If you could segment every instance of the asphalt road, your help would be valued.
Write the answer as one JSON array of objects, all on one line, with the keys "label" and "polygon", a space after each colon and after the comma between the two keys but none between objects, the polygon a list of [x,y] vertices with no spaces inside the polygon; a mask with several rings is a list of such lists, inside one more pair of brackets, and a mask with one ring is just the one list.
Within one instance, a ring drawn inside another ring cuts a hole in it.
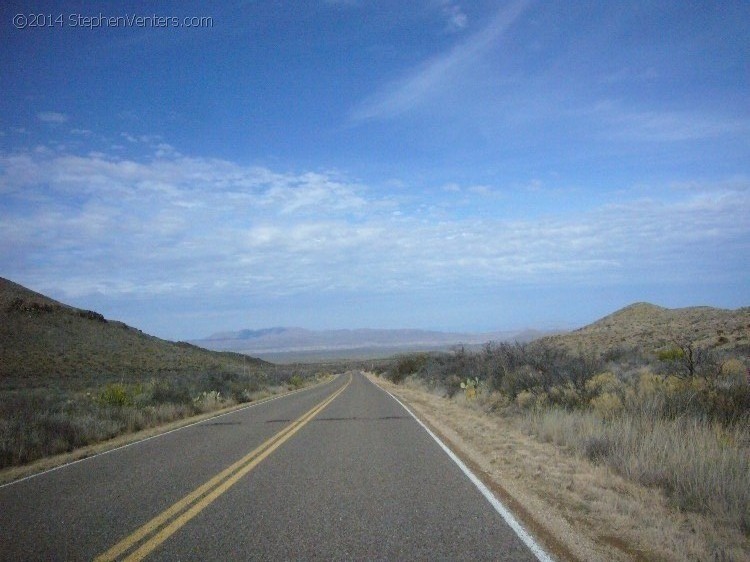
[{"label": "asphalt road", "polygon": [[332,382],[207,421],[24,480],[0,488],[0,560],[93,560],[127,559],[184,560],[537,560],[528,548],[457,465],[403,407],[360,374],[346,374]]}]

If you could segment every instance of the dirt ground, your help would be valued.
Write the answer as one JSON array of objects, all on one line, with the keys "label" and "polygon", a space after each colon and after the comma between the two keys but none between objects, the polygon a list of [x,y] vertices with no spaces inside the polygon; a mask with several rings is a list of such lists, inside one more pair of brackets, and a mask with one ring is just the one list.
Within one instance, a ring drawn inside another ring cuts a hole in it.
[{"label": "dirt ground", "polygon": [[750,559],[750,541],[738,531],[716,528],[708,517],[692,513],[681,513],[672,508],[663,493],[625,480],[605,467],[596,465],[552,444],[538,442],[521,428],[521,420],[513,416],[487,412],[482,400],[468,400],[462,394],[450,399],[430,391],[422,382],[411,380],[397,386],[382,378],[370,376],[371,380],[397,397],[446,442],[493,491],[556,560],[606,561],[687,560],[737,561]]}]

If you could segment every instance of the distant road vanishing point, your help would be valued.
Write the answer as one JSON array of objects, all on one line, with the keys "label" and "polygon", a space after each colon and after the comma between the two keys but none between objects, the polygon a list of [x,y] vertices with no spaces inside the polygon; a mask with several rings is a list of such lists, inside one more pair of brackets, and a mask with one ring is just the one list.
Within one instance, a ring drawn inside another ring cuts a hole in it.
[{"label": "distant road vanishing point", "polygon": [[522,529],[513,530],[496,506],[428,432],[401,404],[358,373],[347,373],[327,383],[217,417],[0,487],[0,559],[5,560],[509,560],[550,560]]}]

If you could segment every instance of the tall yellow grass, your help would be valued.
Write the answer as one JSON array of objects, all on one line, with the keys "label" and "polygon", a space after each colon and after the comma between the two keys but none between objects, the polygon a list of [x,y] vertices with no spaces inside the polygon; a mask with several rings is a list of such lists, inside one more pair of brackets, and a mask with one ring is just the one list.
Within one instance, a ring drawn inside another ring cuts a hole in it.
[{"label": "tall yellow grass", "polygon": [[730,427],[694,418],[650,419],[644,416],[627,414],[607,419],[591,411],[567,411],[560,408],[527,410],[525,421],[526,429],[541,440],[570,448],[593,461],[605,464],[620,474],[637,482],[662,489],[677,508],[709,514],[750,534],[750,424],[740,422]]}]

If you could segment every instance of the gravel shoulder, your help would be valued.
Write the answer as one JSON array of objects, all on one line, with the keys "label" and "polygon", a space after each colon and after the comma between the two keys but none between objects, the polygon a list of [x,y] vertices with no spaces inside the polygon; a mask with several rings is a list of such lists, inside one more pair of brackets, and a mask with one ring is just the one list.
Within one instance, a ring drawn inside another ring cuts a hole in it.
[{"label": "gravel shoulder", "polygon": [[461,457],[557,560],[616,561],[665,560],[743,560],[750,552],[747,538],[715,527],[707,516],[675,511],[661,492],[627,481],[605,467],[596,465],[552,444],[539,442],[523,430],[522,420],[514,416],[487,412],[487,404],[479,400],[468,400],[462,395],[449,399],[432,392],[422,382],[411,380],[397,386],[382,378],[370,375],[371,380],[403,401]]}]

